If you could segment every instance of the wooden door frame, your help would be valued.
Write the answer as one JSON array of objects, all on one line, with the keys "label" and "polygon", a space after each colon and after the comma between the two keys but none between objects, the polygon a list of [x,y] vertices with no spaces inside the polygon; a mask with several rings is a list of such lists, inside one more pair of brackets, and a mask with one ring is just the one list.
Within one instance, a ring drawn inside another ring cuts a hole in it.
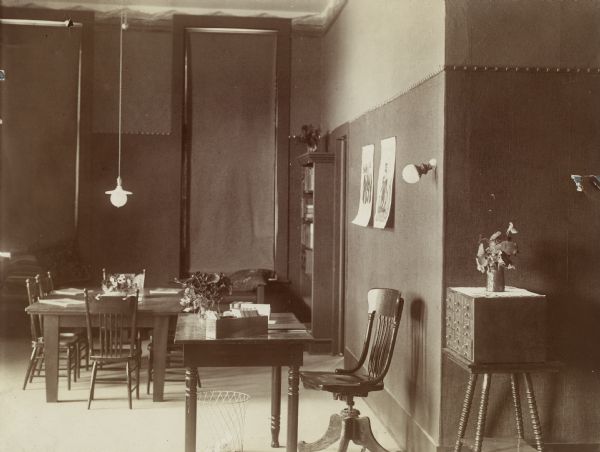
[{"label": "wooden door frame", "polygon": [[334,278],[332,316],[334,324],[335,337],[332,337],[332,353],[343,354],[345,338],[345,315],[347,251],[346,217],[347,213],[346,206],[346,197],[348,185],[348,151],[349,123],[344,123],[329,134],[328,147],[336,156],[335,160],[334,205]]}]

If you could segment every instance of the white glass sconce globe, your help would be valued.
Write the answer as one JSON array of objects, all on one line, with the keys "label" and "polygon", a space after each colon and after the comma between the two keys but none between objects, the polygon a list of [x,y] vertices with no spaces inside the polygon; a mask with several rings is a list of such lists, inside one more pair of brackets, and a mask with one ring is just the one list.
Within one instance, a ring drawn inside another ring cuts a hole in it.
[{"label": "white glass sconce globe", "polygon": [[420,180],[421,176],[436,168],[437,163],[436,159],[432,159],[427,163],[422,163],[418,165],[410,164],[405,166],[402,172],[402,177],[405,182],[412,184],[416,183]]}]

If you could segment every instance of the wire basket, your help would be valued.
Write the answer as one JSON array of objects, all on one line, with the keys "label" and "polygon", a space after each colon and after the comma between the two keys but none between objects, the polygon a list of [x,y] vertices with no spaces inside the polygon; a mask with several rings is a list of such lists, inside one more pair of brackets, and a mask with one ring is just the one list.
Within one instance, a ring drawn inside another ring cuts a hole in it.
[{"label": "wire basket", "polygon": [[246,403],[251,397],[247,394],[235,391],[208,390],[197,392],[197,403],[198,422],[197,427],[198,437],[197,450],[201,452],[242,452],[246,409]]}]

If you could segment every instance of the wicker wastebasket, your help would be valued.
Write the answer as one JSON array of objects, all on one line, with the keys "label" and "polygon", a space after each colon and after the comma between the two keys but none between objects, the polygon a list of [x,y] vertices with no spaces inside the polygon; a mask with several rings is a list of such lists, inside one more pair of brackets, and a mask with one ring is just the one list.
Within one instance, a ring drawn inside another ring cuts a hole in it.
[{"label": "wicker wastebasket", "polygon": [[198,391],[197,398],[198,402],[197,407],[198,418],[197,431],[197,450],[201,452],[242,452],[246,407],[246,403],[250,398],[248,394],[235,391],[217,390]]}]

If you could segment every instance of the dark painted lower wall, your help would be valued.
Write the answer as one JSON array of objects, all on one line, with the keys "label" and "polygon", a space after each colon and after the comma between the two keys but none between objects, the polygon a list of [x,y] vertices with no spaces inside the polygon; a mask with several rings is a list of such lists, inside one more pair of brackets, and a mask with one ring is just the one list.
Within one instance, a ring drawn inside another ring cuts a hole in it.
[{"label": "dark painted lower wall", "polygon": [[[442,298],[443,216],[443,130],[444,76],[439,75],[387,104],[350,123],[348,145],[348,178],[346,227],[347,233],[347,263],[345,321],[347,359],[360,355],[367,316],[366,293],[372,287],[387,287],[399,289],[406,300],[392,366],[386,378],[384,392],[370,395],[367,399],[401,445],[411,450],[435,450],[439,426],[441,321],[440,304]],[[381,152],[380,140],[395,135],[397,140],[394,193],[391,223],[385,230],[358,226],[351,223],[358,209],[360,185],[361,147],[370,144],[375,144],[374,175],[377,181]],[[401,177],[402,168],[409,163],[420,163],[436,157],[440,165],[437,175],[429,174],[416,185],[405,184]]]},{"label": "dark painted lower wall", "polygon": [[118,150],[116,134],[94,134],[93,153],[91,157],[90,176],[82,181],[82,191],[86,192],[85,204],[90,219],[80,231],[80,242],[85,261],[92,265],[92,282],[99,282],[103,266],[112,271],[136,271],[146,268],[146,281],[147,285],[164,286],[179,273],[180,182],[181,153],[172,136],[148,135],[123,135],[121,173],[124,188],[133,192],[124,208],[116,208],[109,203],[109,196],[103,192],[113,189],[116,183]]},{"label": "dark painted lower wall", "polygon": [[[484,286],[484,276],[476,271],[474,260],[479,234],[489,235],[513,221],[519,232],[516,238],[520,252],[516,259],[516,269],[507,272],[507,284],[548,295],[548,356],[565,362],[563,370],[557,375],[535,375],[534,380],[545,441],[552,443],[588,444],[600,442],[600,384],[594,371],[599,364],[600,321],[600,240],[600,192],[587,182],[583,193],[576,192],[570,174],[600,174],[600,75],[564,73],[466,72],[461,70],[447,72],[446,95],[446,133],[445,286]],[[454,441],[467,375],[450,362],[442,361],[442,442],[448,446]],[[514,426],[510,404],[510,391],[506,378],[493,378],[487,435],[504,436],[513,434]]]}]

